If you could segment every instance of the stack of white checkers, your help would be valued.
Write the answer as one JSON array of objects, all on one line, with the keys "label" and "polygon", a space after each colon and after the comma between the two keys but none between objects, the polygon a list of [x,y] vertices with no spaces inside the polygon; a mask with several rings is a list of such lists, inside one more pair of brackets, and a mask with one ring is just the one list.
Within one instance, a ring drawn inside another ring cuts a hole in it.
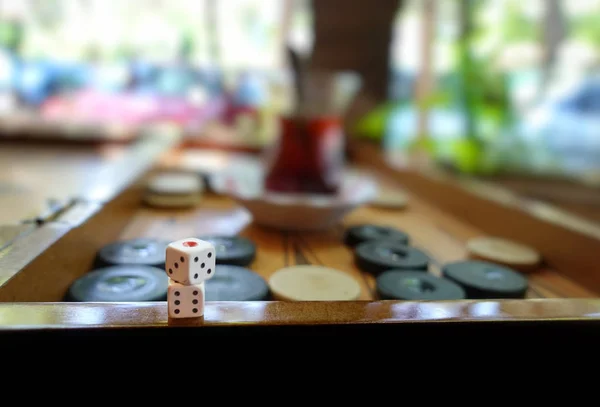
[{"label": "stack of white checkers", "polygon": [[408,198],[406,194],[399,190],[385,189],[381,189],[377,195],[369,204],[374,207],[389,209],[403,209],[407,206],[408,202]]},{"label": "stack of white checkers", "polygon": [[192,173],[164,173],[155,175],[147,182],[144,198],[144,202],[150,206],[164,208],[173,208],[192,207],[198,205],[204,191],[204,185],[200,176]]},{"label": "stack of white checkers", "polygon": [[211,243],[195,238],[187,238],[172,242],[166,247],[165,270],[169,279],[167,298],[168,314],[169,318],[198,318],[204,316],[205,294],[205,281],[213,277],[216,270],[216,253],[215,248]]}]

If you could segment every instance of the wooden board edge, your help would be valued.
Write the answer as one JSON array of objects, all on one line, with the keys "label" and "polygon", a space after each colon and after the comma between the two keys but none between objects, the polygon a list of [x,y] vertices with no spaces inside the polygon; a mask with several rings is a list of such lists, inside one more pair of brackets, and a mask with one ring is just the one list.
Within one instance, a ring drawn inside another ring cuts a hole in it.
[{"label": "wooden board edge", "polygon": [[17,241],[6,249],[6,255],[0,258],[0,270],[10,272],[0,289],[0,301],[61,301],[70,283],[91,268],[96,254],[100,247],[117,239],[141,201],[142,189],[131,187],[103,206],[92,202],[80,202],[56,219],[43,225],[37,230]]},{"label": "wooden board edge", "polygon": [[0,294],[10,282],[15,277],[36,258],[42,255],[49,248],[67,234],[70,228],[67,224],[48,224],[35,229],[26,235],[14,240],[0,251]]},{"label": "wooden board edge", "polygon": [[481,322],[589,321],[600,321],[600,300],[570,299],[538,299],[534,300],[504,300],[428,302],[374,301],[290,302],[206,302],[204,318],[168,320],[166,302],[134,303],[0,303],[0,330],[93,328],[195,326],[242,326],[352,324],[448,323]]}]

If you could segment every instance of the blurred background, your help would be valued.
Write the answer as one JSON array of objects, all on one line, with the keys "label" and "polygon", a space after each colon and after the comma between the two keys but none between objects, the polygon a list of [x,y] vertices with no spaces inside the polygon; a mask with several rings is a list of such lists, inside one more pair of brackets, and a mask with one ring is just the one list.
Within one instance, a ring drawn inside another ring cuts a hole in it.
[{"label": "blurred background", "polygon": [[115,2],[103,0],[4,0],[0,2],[0,137],[8,138],[20,134],[51,134],[73,139],[95,137],[125,142],[139,136],[141,127],[164,122],[183,130],[188,144],[204,144],[259,150],[276,139],[276,117],[289,106],[291,82],[286,47],[291,45],[320,69],[357,71],[363,79],[360,91],[347,111],[347,137],[373,142],[392,154],[424,153],[433,164],[457,173],[483,177],[512,177],[576,181],[595,188],[600,176],[600,0],[377,0],[377,6],[356,0],[144,0]]}]

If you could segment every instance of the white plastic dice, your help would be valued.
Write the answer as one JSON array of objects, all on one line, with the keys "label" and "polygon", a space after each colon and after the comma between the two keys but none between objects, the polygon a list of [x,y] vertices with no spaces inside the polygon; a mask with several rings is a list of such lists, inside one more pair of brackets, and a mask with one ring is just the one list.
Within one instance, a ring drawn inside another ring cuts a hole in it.
[{"label": "white plastic dice", "polygon": [[200,283],[212,278],[215,272],[216,261],[216,251],[213,245],[209,242],[194,238],[188,238],[176,241],[169,244],[166,250],[166,258],[165,267],[168,277],[172,280],[178,283],[187,285]]},{"label": "white plastic dice", "polygon": [[192,318],[204,316],[205,292],[204,283],[188,285],[181,284],[170,280],[168,290],[168,316],[171,318]]}]

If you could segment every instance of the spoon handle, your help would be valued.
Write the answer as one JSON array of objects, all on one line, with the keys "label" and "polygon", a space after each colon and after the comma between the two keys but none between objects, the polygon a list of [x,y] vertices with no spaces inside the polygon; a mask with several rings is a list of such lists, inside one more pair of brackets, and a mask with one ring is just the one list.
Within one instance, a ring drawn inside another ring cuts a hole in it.
[{"label": "spoon handle", "polygon": [[291,46],[287,46],[288,56],[292,67],[293,79],[294,86],[296,95],[295,106],[296,114],[300,114],[303,111],[306,97],[305,92],[306,87],[305,80],[305,73],[301,61],[300,57],[297,52],[293,50]]}]

